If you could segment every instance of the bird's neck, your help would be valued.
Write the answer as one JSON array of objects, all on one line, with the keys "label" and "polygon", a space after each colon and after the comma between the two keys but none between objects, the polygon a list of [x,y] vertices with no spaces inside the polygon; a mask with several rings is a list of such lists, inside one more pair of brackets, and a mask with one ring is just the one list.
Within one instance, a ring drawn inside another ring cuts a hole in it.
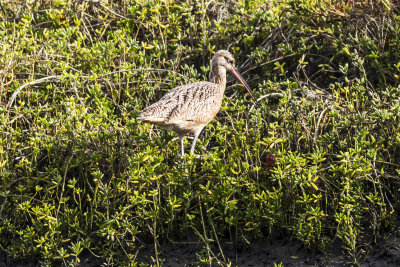
[{"label": "bird's neck", "polygon": [[218,66],[212,66],[210,72],[210,82],[212,82],[219,85],[223,91],[224,89],[225,91],[226,83],[226,68]]}]

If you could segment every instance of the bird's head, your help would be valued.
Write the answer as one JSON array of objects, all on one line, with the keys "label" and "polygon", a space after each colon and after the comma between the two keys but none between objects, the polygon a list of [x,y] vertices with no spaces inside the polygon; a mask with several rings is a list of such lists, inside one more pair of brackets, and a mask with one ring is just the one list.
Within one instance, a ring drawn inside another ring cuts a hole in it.
[{"label": "bird's head", "polygon": [[212,59],[212,67],[223,67],[227,70],[231,71],[234,67],[235,62],[234,58],[232,54],[226,50],[220,50],[216,52]]},{"label": "bird's head", "polygon": [[221,75],[222,74],[218,71],[223,71],[224,78],[226,70],[231,71],[235,76],[243,85],[247,90],[251,96],[255,101],[257,101],[253,93],[248,85],[244,79],[236,69],[235,66],[235,62],[234,58],[232,54],[226,50],[218,50],[212,59],[210,74],[210,80],[215,82],[216,76]]}]

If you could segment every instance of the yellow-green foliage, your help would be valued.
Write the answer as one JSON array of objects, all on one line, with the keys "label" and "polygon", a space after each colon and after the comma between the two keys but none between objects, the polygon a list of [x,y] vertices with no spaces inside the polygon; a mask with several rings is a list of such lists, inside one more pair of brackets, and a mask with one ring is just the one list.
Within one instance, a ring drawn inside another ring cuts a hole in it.
[{"label": "yellow-green foliage", "polygon": [[[43,264],[78,264],[83,254],[94,253],[109,263],[134,263],[143,245],[156,246],[160,242],[198,238],[206,248],[218,248],[218,240],[226,239],[236,242],[269,238],[271,234],[297,238],[306,245],[323,251],[334,240],[341,240],[344,250],[356,260],[368,249],[367,244],[398,227],[400,160],[400,8],[385,0],[373,5],[370,1],[346,1],[342,4],[333,4],[329,1],[177,1],[161,0],[139,1],[59,1],[3,1],[0,5],[0,233],[0,248],[14,258],[35,258]],[[197,145],[197,151],[205,157],[199,160],[189,156],[181,160],[177,154],[178,143],[173,133],[166,133],[135,119],[141,110],[177,85],[207,79],[210,59],[217,49],[231,49],[242,72],[260,100],[260,106],[255,106],[242,87],[229,83],[221,111],[215,120],[207,126]],[[199,258],[199,262],[208,262],[216,259],[214,254],[206,253],[210,258]],[[275,165],[265,164],[266,157],[275,158]]]}]

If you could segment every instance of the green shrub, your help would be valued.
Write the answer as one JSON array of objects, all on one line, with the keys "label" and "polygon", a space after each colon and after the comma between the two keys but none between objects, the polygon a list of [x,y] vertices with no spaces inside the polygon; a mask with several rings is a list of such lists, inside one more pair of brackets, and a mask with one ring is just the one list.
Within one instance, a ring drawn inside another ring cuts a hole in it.
[{"label": "green shrub", "polygon": [[[89,253],[100,257],[108,264],[136,264],[142,247],[153,246],[157,252],[160,243],[176,240],[197,239],[204,243],[205,252],[199,252],[199,262],[224,261],[211,253],[223,238],[243,243],[278,235],[297,238],[307,246],[324,251],[335,240],[340,240],[348,255],[356,261],[369,250],[368,244],[398,228],[400,157],[400,40],[399,7],[386,0],[374,5],[366,1],[335,4],[323,0],[317,9],[311,1],[240,1],[236,3],[212,1],[159,1],[33,1],[29,3],[9,2],[1,4],[0,41],[0,84],[0,246],[11,258],[35,259],[46,265],[59,263],[76,265]],[[216,50],[228,48],[234,53],[241,71],[260,99],[256,107],[242,88],[229,82],[221,112],[206,128],[196,148],[205,158],[179,157],[176,136],[135,120],[141,110],[177,85],[207,79],[210,59]],[[154,263],[159,265],[162,260],[156,252]]]}]

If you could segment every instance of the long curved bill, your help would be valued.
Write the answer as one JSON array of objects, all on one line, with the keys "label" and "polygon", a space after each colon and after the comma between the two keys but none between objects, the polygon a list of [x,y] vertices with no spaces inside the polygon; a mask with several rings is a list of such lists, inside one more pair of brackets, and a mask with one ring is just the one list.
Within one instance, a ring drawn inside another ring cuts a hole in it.
[{"label": "long curved bill", "polygon": [[255,102],[257,103],[257,100],[254,95],[250,88],[244,79],[240,74],[235,68],[232,68],[232,72],[235,76],[243,85],[247,90]]}]

